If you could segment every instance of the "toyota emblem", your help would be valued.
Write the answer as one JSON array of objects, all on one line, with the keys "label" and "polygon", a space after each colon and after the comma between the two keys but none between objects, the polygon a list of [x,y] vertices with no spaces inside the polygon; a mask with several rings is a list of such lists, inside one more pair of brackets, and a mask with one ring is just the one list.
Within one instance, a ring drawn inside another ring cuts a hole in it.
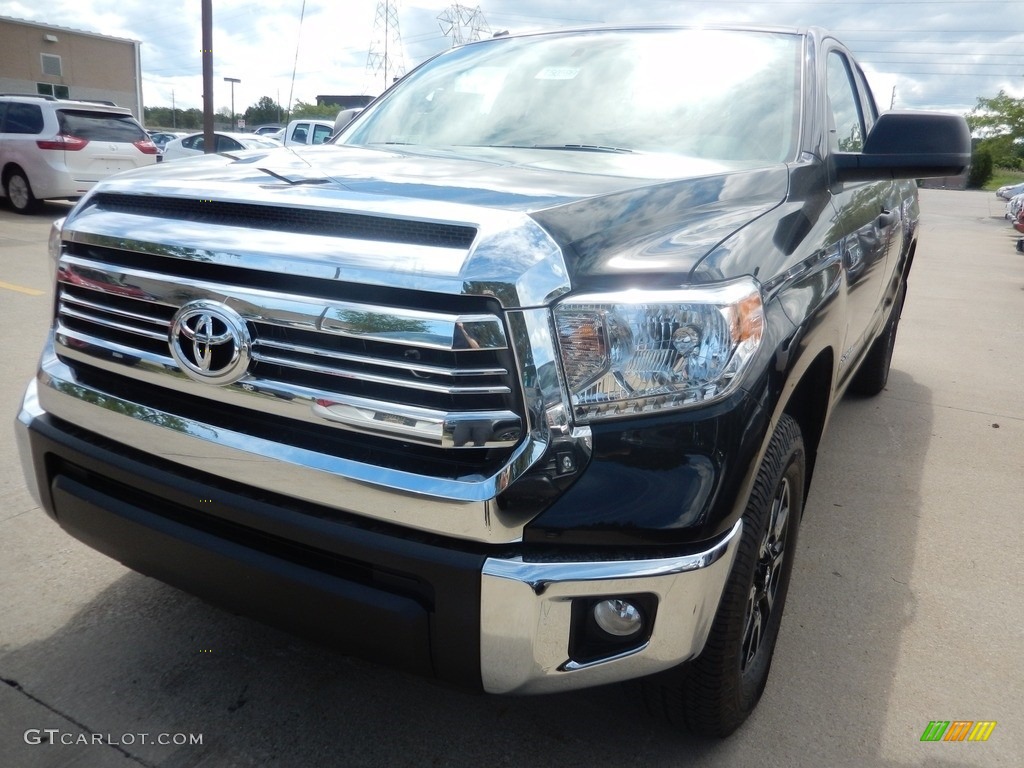
[{"label": "toyota emblem", "polygon": [[236,312],[224,304],[206,300],[189,302],[177,312],[171,322],[169,345],[172,356],[186,375],[199,382],[220,385],[230,384],[239,379],[246,373],[250,359],[251,341],[244,319]]}]

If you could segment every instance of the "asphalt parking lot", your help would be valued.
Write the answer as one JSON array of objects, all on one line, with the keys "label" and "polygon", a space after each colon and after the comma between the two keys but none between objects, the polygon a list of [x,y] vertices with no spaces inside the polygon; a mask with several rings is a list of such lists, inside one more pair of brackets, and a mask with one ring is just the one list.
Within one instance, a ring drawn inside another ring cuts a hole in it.
[{"label": "asphalt parking lot", "polygon": [[[993,193],[923,190],[921,240],[887,390],[876,399],[846,399],[838,408],[823,446],[807,507],[782,632],[767,690],[755,715],[730,739],[716,743],[691,739],[648,717],[634,688],[621,686],[547,697],[503,698],[466,695],[355,660],[224,612],[124,568],[65,535],[37,508],[25,489],[11,428],[25,384],[32,374],[51,308],[46,245],[49,224],[68,207],[49,203],[41,216],[25,218],[0,205],[0,408],[7,426],[0,429],[0,768],[143,766],[225,768],[236,766],[644,766],[930,767],[1019,766],[1024,748],[1024,524],[1024,256],[1014,250],[1015,235]],[[921,742],[922,733],[934,721],[996,721],[985,742]]]}]

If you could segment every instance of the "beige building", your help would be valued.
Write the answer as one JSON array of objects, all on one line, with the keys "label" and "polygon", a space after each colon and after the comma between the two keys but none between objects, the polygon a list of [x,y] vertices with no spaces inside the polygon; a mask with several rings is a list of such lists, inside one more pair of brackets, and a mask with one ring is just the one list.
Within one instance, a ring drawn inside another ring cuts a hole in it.
[{"label": "beige building", "polygon": [[0,16],[0,93],[40,94],[73,99],[109,101],[129,109],[142,122],[142,99],[140,42],[35,22]]}]

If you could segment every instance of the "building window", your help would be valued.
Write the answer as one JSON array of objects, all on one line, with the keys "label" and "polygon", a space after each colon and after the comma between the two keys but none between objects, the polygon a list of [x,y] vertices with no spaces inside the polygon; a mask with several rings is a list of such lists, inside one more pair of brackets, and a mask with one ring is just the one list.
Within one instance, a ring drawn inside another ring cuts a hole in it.
[{"label": "building window", "polygon": [[69,87],[64,85],[58,85],[46,83],[37,83],[37,94],[47,96],[53,96],[60,99],[70,99]]},{"label": "building window", "polygon": [[61,57],[59,55],[42,53],[41,56],[41,65],[43,74],[48,76],[61,77],[62,73]]}]

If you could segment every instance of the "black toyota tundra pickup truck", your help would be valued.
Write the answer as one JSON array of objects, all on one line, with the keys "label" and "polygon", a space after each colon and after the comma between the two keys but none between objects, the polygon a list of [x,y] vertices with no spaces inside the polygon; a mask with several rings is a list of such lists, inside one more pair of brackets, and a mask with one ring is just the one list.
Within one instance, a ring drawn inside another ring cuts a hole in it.
[{"label": "black toyota tundra pickup truck", "polygon": [[206,156],[126,173],[99,184],[52,231],[56,297],[52,330],[17,421],[25,467],[42,506],[68,533],[142,573],[340,649],[465,688],[495,693],[546,693],[637,678],[672,719],[702,734],[728,735],[749,715],[764,688],[781,621],[802,510],[828,414],[846,390],[873,395],[883,389],[918,238],[917,177],[960,174],[970,161],[970,140],[962,117],[931,113],[879,113],[861,70],[844,46],[823,30],[657,28],[581,30],[495,38],[442,52],[389,89],[328,144]]}]

